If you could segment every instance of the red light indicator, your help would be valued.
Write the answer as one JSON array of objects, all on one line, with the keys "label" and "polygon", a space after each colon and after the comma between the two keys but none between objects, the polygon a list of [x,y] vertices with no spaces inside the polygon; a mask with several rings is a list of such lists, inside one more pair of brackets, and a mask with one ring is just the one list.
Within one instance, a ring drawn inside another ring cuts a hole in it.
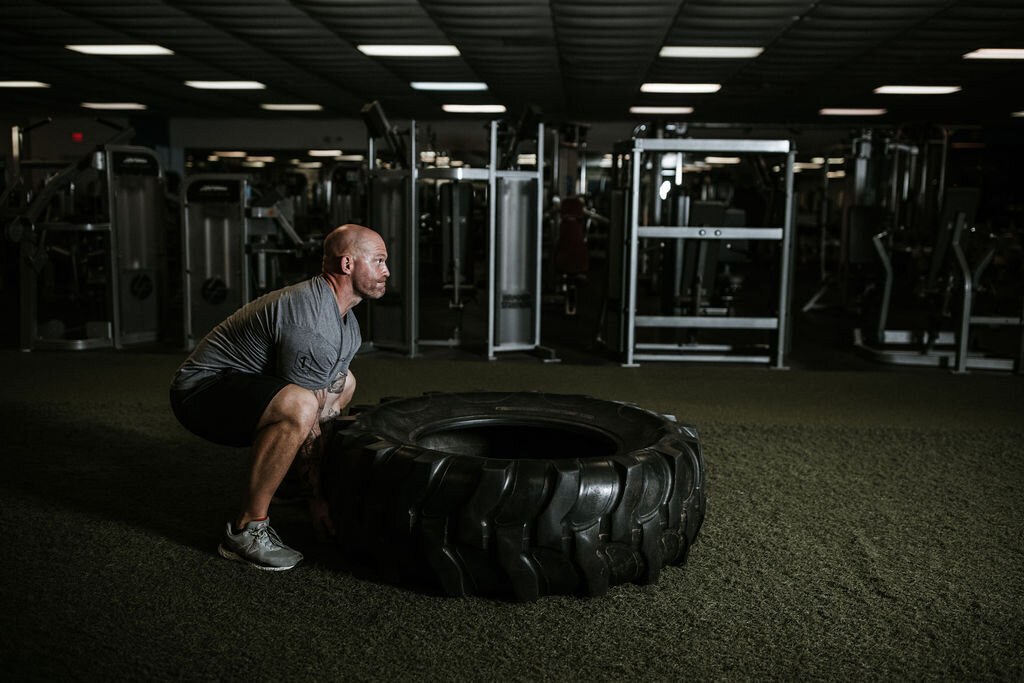
[{"label": "red light indicator", "polygon": [[73,143],[79,143],[83,142],[84,138],[83,133],[79,132],[73,132],[71,136]]}]

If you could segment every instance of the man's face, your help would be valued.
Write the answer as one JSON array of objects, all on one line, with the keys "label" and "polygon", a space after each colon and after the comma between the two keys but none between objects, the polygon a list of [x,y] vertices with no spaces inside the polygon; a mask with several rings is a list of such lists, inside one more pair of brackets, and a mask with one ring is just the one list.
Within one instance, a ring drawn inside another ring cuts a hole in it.
[{"label": "man's face", "polygon": [[386,261],[388,256],[385,244],[380,238],[374,238],[366,243],[355,259],[352,274],[353,290],[364,299],[379,299],[386,293],[386,281],[390,274]]}]

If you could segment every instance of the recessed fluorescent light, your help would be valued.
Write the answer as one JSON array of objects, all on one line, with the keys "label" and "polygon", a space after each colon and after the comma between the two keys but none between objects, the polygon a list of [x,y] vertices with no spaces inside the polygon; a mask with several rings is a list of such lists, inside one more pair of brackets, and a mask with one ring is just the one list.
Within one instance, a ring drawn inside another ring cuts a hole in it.
[{"label": "recessed fluorescent light", "polygon": [[487,84],[482,82],[410,82],[412,88],[418,90],[441,91],[482,91],[487,90]]},{"label": "recessed fluorescent light", "polygon": [[243,151],[216,151],[212,153],[218,157],[225,158],[243,158],[247,156],[247,153]]},{"label": "recessed fluorescent light", "polygon": [[1024,59],[1024,49],[1010,48],[983,48],[964,54],[962,58],[969,59],[1000,59],[1017,60]]},{"label": "recessed fluorescent light", "polygon": [[444,104],[442,107],[443,111],[451,113],[502,113],[507,110],[503,105],[497,104],[474,105],[464,104]]},{"label": "recessed fluorescent light", "polygon": [[310,157],[336,157],[342,155],[342,150],[338,149],[311,149],[307,152]]},{"label": "recessed fluorescent light", "polygon": [[242,162],[242,166],[252,168],[262,168],[266,166],[266,163],[262,161],[254,161],[246,160]]},{"label": "recessed fluorescent light", "polygon": [[358,162],[364,160],[364,155],[358,154],[351,154],[347,155],[340,155],[334,158],[339,161],[353,161]]},{"label": "recessed fluorescent light", "polygon": [[725,165],[730,164],[737,164],[741,163],[741,159],[738,157],[728,157],[708,156],[703,160],[708,164],[721,164]]},{"label": "recessed fluorescent light", "polygon": [[817,169],[821,169],[823,165],[822,163],[808,162],[794,162],[794,169],[804,170],[805,169],[812,170]]},{"label": "recessed fluorescent light", "polygon": [[275,160],[275,156],[255,155],[245,157],[247,162],[256,162],[273,163]]},{"label": "recessed fluorescent light", "polygon": [[260,108],[269,111],[319,111],[323,110],[322,105],[316,104],[260,104]]},{"label": "recessed fluorescent light", "polygon": [[190,80],[185,82],[186,86],[198,89],[212,89],[216,90],[220,89],[227,90],[256,89],[265,89],[265,85],[257,81],[200,81]]},{"label": "recessed fluorescent light", "polygon": [[721,84],[709,83],[645,83],[641,85],[641,92],[656,93],[713,93],[721,89]]},{"label": "recessed fluorescent light", "polygon": [[1024,117],[1024,110],[1020,111],[1019,111],[1011,113],[1011,117]]},{"label": "recessed fluorescent light", "polygon": [[629,112],[635,114],[690,114],[694,112],[693,107],[683,106],[631,106]]},{"label": "recessed fluorescent light", "polygon": [[826,175],[830,179],[844,178],[846,176],[846,172],[843,170],[839,170],[835,171],[828,171]]},{"label": "recessed fluorescent light", "polygon": [[879,94],[931,95],[949,94],[961,91],[961,86],[922,86],[900,85],[887,85],[875,88],[874,93]]},{"label": "recessed fluorescent light", "polygon": [[84,108],[99,110],[144,110],[148,108],[145,104],[130,102],[84,102],[80,104]]},{"label": "recessed fluorescent light", "polygon": [[669,58],[751,58],[759,56],[764,50],[760,47],[735,47],[683,46],[666,46],[661,48],[658,56]]},{"label": "recessed fluorescent light", "polygon": [[819,115],[830,116],[877,116],[887,114],[886,108],[823,108],[819,110]]},{"label": "recessed fluorescent light", "polygon": [[315,169],[320,169],[324,164],[320,161],[313,161],[311,162],[300,162],[297,166],[298,168]]},{"label": "recessed fluorescent light", "polygon": [[9,88],[49,88],[50,84],[38,81],[26,80],[7,80],[3,81],[0,81],[0,87]]},{"label": "recessed fluorescent light", "polygon": [[100,55],[120,55],[139,56],[162,55],[173,55],[174,52],[159,45],[151,44],[101,44],[93,45],[80,44],[76,45],[65,45],[67,49],[85,54]]},{"label": "recessed fluorescent light", "polygon": [[459,51],[454,45],[394,44],[367,44],[356,46],[359,51],[369,56],[392,57],[455,57],[460,55]]}]

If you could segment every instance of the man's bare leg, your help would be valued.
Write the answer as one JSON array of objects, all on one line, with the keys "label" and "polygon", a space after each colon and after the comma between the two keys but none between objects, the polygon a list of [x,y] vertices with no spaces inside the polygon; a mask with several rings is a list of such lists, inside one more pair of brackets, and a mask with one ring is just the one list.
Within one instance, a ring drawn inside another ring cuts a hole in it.
[{"label": "man's bare leg", "polygon": [[312,428],[317,427],[321,406],[317,397],[313,392],[296,385],[288,385],[277,394],[267,407],[258,424],[252,448],[252,456],[248,486],[244,507],[235,523],[236,529],[241,529],[245,524],[268,516],[271,499],[283,479],[296,455]]}]

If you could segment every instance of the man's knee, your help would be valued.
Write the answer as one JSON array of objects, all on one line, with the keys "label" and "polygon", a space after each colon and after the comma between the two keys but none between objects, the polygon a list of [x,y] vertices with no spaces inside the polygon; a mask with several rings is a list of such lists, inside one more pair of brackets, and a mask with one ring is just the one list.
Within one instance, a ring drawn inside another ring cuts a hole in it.
[{"label": "man's knee", "polygon": [[306,431],[312,430],[316,425],[320,409],[319,401],[313,391],[291,384],[281,389],[265,410],[258,429],[273,423],[287,423],[299,430]]}]

